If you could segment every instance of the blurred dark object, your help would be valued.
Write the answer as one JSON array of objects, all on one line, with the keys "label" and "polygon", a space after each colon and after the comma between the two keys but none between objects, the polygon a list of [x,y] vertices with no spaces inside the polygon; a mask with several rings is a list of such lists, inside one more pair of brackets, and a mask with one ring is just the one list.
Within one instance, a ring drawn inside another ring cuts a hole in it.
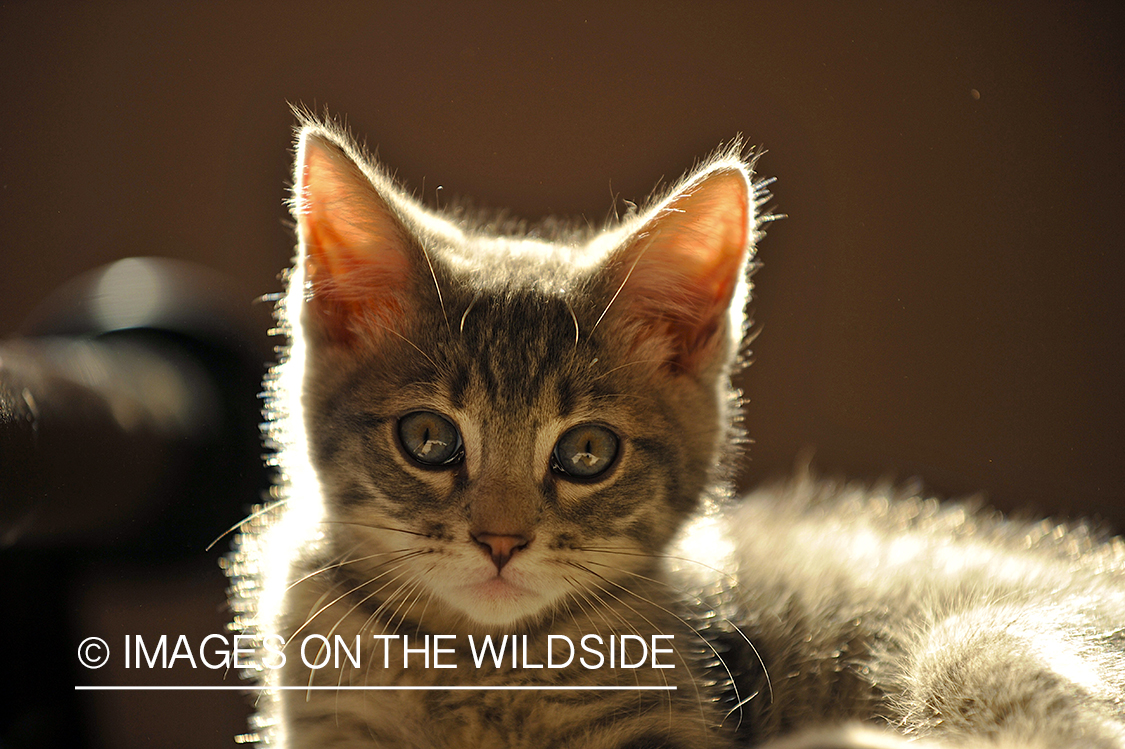
[{"label": "blurred dark object", "polygon": [[266,481],[261,470],[257,399],[266,356],[259,341],[262,333],[247,330],[246,302],[240,312],[220,277],[184,262],[132,258],[86,275],[57,292],[30,318],[24,337],[0,344],[0,547],[94,547],[147,556],[200,553],[199,540],[214,531],[216,513],[235,523],[240,510]]},{"label": "blurred dark object", "polygon": [[218,576],[214,561],[227,545],[206,553],[208,542],[238,521],[269,484],[260,456],[258,391],[269,355],[264,328],[256,325],[249,306],[220,275],[180,261],[131,258],[82,276],[55,293],[29,317],[21,337],[0,343],[0,546],[9,572],[0,578],[0,600],[7,602],[5,628],[18,635],[21,647],[11,649],[4,670],[20,676],[18,695],[0,706],[0,747],[87,746],[81,718],[83,704],[72,688],[90,675],[78,671],[71,642],[75,642],[73,600],[78,573],[92,564],[171,565],[185,560],[205,563]]}]

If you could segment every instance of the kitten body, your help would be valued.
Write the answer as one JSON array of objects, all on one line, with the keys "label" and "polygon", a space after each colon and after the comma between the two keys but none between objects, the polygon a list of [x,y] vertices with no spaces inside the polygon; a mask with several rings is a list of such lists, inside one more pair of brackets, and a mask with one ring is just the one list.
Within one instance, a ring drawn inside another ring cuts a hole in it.
[{"label": "kitten body", "polygon": [[[859,720],[940,746],[1115,747],[1125,746],[1123,630],[1125,550],[1119,540],[1099,537],[1085,526],[1014,522],[966,503],[939,503],[912,490],[817,481],[805,476],[788,484],[760,489],[716,519],[701,520],[684,538],[726,535],[725,555],[713,563],[726,573],[717,577],[688,562],[672,573],[686,587],[713,591],[704,601],[754,643],[756,654],[727,655],[745,693],[761,693],[744,707],[745,739],[751,744],[804,729]],[[844,730],[833,741],[823,732],[813,735],[808,746],[878,746],[883,739],[851,739]],[[671,553],[684,559],[699,560],[703,552],[689,541]],[[770,677],[753,668],[759,657]]]},{"label": "kitten body", "polygon": [[[933,740],[1122,746],[1122,551],[1119,543],[1094,544],[1082,531],[1020,526],[906,495],[801,480],[733,503],[725,470],[739,437],[730,374],[736,362],[765,190],[736,148],[716,155],[643,210],[600,232],[507,235],[420,207],[334,127],[307,121],[299,139],[294,199],[301,249],[279,317],[292,347],[269,386],[272,437],[281,475],[274,502],[245,523],[232,562],[235,627],[257,638],[258,658],[250,674],[272,689],[263,690],[251,739],[292,747],[720,747],[764,742],[810,728],[825,728],[793,746],[882,746],[896,738],[843,724],[853,720]],[[644,667],[606,666],[623,636],[651,656]],[[596,645],[557,669],[549,665],[562,640]],[[522,648],[497,660],[476,658],[485,636]],[[340,643],[356,646],[363,658],[340,660]]]}]

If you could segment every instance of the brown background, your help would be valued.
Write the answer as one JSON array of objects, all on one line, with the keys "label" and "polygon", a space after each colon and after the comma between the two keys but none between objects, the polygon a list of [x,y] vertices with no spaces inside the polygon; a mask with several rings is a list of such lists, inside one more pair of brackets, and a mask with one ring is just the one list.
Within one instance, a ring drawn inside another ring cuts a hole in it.
[{"label": "brown background", "polygon": [[[1110,3],[555,3],[452,10],[441,4],[242,2],[188,6],[13,2],[0,6],[0,78],[6,111],[0,121],[0,335],[13,335],[36,302],[68,278],[118,258],[144,254],[189,259],[232,276],[244,295],[247,315],[267,320],[255,297],[276,290],[293,242],[283,220],[294,102],[337,113],[430,204],[456,194],[533,219],[556,213],[602,220],[617,198],[637,199],[737,133],[768,149],[758,168],[777,179],[774,206],[789,217],[769,226],[757,277],[755,363],[744,378],[753,446],[744,468],[746,484],[787,472],[807,446],[821,470],[863,478],[920,476],[940,496],[982,491],[1001,508],[1065,515],[1095,513],[1123,529],[1125,347],[1122,26]],[[221,575],[201,550],[199,564],[148,570],[109,564],[86,569],[73,608],[78,634],[131,632],[145,621],[157,632],[211,632],[223,622]],[[136,694],[91,698],[83,718],[107,746],[228,746],[242,719],[239,696]]]}]

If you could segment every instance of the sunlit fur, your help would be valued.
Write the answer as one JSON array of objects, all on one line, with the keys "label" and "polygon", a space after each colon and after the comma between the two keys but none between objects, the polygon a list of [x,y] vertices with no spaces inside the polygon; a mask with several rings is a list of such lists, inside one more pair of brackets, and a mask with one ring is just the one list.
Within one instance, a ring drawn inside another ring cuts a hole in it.
[{"label": "sunlit fur", "polygon": [[[738,361],[765,194],[739,144],[724,149],[630,215],[599,230],[501,229],[486,220],[430,211],[415,201],[337,127],[305,117],[299,134],[293,205],[301,247],[279,310],[279,329],[292,342],[267,387],[268,433],[281,477],[272,501],[246,522],[230,562],[235,628],[260,638],[281,634],[291,645],[285,669],[250,669],[266,685],[331,687],[325,691],[263,691],[248,740],[285,747],[720,747],[775,742],[780,747],[885,747],[916,738],[946,746],[1123,746],[1121,637],[1125,608],[1121,544],[1095,542],[1080,528],[1012,524],[959,505],[940,506],[909,491],[838,485],[805,477],[734,502],[729,493],[730,466],[741,438],[730,376]],[[532,663],[544,663],[547,635],[674,635],[673,669],[475,668],[468,660],[467,636],[527,635]],[[565,431],[585,422],[602,425],[618,435],[621,450],[611,470],[591,481],[570,481],[552,468],[552,450]],[[397,419],[418,409],[438,412],[457,426],[465,448],[460,463],[436,469],[413,462],[397,443]],[[392,644],[388,669],[372,635],[454,635],[455,669],[402,668],[402,648]],[[295,643],[312,634],[364,638],[365,664],[311,670],[301,665]],[[675,691],[351,691],[338,686],[673,686]],[[476,537],[482,530],[527,539],[501,568]]]},{"label": "sunlit fur", "polygon": [[[293,346],[269,385],[270,431],[282,476],[276,504],[245,527],[235,561],[237,626],[263,637],[278,632],[293,643],[310,633],[346,636],[386,633],[458,635],[457,653],[467,653],[466,635],[527,634],[532,662],[543,661],[546,635],[675,635],[672,669],[478,670],[461,661],[457,670],[383,668],[305,670],[293,651],[281,673],[263,670],[265,683],[297,685],[460,684],[677,687],[659,692],[359,692],[267,693],[251,738],[278,745],[538,746],[549,737],[559,745],[616,747],[630,745],[722,746],[733,730],[712,682],[696,680],[696,667],[715,656],[660,573],[660,554],[687,516],[724,495],[728,447],[738,442],[729,379],[742,335],[749,284],[746,270],[758,234],[764,186],[752,187],[740,145],[724,149],[642,210],[604,229],[507,234],[422,209],[331,125],[308,122],[301,132],[293,206],[302,243],[279,319]],[[465,458],[456,470],[432,470],[412,464],[395,442],[397,418],[419,409],[438,411],[459,426]],[[621,439],[614,468],[596,481],[569,481],[551,472],[551,454],[561,434],[588,421],[606,425]],[[535,536],[501,571],[471,537],[472,524],[517,525]],[[379,247],[346,275],[330,271],[369,250],[374,236]]]},{"label": "sunlit fur", "polygon": [[[923,746],[1125,747],[1125,547],[1119,539],[1100,538],[1086,526],[1014,522],[964,503],[941,504],[912,489],[818,481],[806,475],[790,483],[762,488],[723,514],[694,520],[670,553],[677,561],[681,582],[690,578],[719,619],[737,623],[739,632],[730,642],[746,637],[756,648],[728,654],[728,664],[739,676],[743,694],[759,694],[746,704],[742,721],[749,744],[795,731],[860,719],[924,741]],[[794,737],[783,746],[879,746],[817,731],[804,743]],[[719,575],[697,562],[717,547]]]}]

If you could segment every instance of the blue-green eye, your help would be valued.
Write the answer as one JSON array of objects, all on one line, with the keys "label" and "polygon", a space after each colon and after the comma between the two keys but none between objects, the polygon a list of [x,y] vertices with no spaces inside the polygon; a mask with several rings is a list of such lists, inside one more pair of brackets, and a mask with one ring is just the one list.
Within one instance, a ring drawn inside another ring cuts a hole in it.
[{"label": "blue-green eye", "polygon": [[569,430],[559,439],[554,449],[552,467],[556,472],[568,477],[586,479],[597,477],[603,473],[613,464],[618,452],[619,441],[616,435],[607,428],[593,424],[584,424]]},{"label": "blue-green eye", "polygon": [[398,422],[398,434],[401,445],[409,456],[424,466],[448,466],[460,463],[463,457],[462,441],[458,429],[449,419],[437,413],[428,411],[416,411],[403,416]]}]

